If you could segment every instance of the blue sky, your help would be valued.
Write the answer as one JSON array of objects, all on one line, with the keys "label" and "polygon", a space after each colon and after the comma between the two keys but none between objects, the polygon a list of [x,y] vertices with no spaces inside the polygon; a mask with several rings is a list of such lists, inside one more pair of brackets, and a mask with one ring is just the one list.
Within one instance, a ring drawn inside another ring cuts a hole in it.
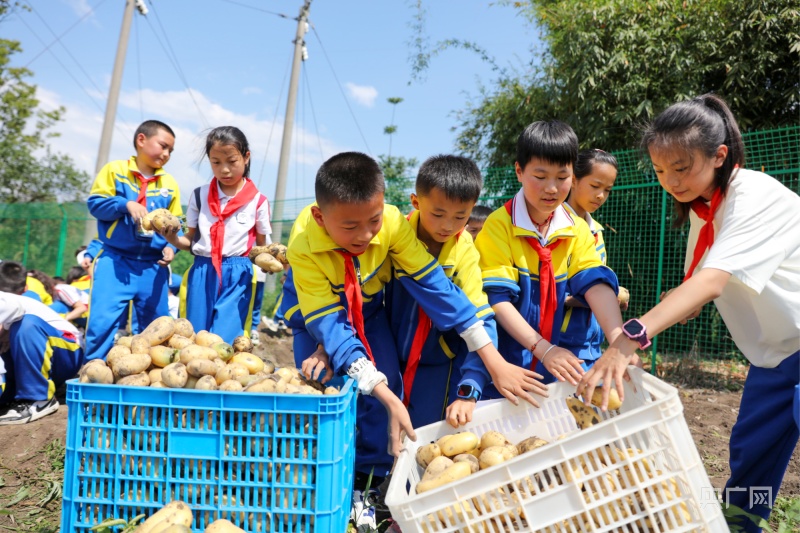
[{"label": "blue sky", "polygon": [[[130,37],[110,159],[127,158],[131,153],[132,132],[142,119],[155,118],[169,123],[177,133],[175,153],[166,168],[178,179],[185,200],[192,189],[211,178],[207,161],[201,161],[204,128],[229,124],[243,129],[252,146],[252,176],[271,201],[274,194],[285,109],[289,65],[297,22],[264,12],[270,11],[296,17],[302,0],[144,0],[150,12],[145,18],[136,12]],[[389,138],[382,131],[391,122],[392,108],[388,96],[405,99],[396,108],[392,155],[414,157],[421,161],[432,154],[452,151],[455,143],[455,112],[478,92],[479,83],[490,84],[497,74],[472,52],[450,49],[433,58],[425,80],[411,83],[410,55],[414,6],[408,1],[314,0],[310,12],[312,28],[305,38],[309,55],[301,80],[286,198],[312,197],[314,173],[324,159],[343,150],[361,150],[376,157],[389,151]],[[55,128],[62,135],[50,142],[55,151],[70,154],[80,168],[93,175],[125,0],[36,0],[33,12],[21,11],[2,22],[3,37],[20,41],[25,51],[14,56],[12,66],[27,66],[35,74],[29,81],[37,85],[42,107],[66,106],[65,120]],[[522,69],[530,60],[537,35],[513,9],[478,0],[425,0],[427,34],[432,45],[445,38],[470,40],[487,50],[500,66]]]}]

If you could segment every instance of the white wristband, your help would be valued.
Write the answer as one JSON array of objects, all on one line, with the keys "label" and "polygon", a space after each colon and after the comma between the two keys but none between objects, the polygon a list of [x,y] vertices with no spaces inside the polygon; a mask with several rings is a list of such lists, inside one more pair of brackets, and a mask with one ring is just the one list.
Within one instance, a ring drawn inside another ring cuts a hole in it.
[{"label": "white wristband", "polygon": [[541,360],[539,361],[543,364],[546,357],[551,350],[556,346],[555,344],[551,344],[551,346],[547,348],[547,349],[542,356]]},{"label": "white wristband", "polygon": [[459,334],[466,343],[469,351],[473,352],[491,343],[491,339],[485,329],[483,320],[480,320]]},{"label": "white wristband", "polygon": [[356,381],[359,389],[362,394],[371,394],[375,386],[382,382],[389,384],[386,376],[376,368],[368,358],[362,357],[353,362],[347,371],[347,375]]}]

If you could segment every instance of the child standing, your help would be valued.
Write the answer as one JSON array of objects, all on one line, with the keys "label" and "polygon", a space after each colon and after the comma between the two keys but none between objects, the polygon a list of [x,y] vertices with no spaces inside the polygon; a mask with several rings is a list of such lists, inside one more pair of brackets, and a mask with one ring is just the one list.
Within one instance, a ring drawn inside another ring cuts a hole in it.
[{"label": "child standing", "polygon": [[175,233],[165,235],[172,244],[195,255],[195,260],[187,274],[186,315],[196,331],[205,330],[218,334],[229,344],[236,337],[251,332],[249,320],[254,290],[254,268],[247,256],[253,245],[266,245],[271,232],[268,201],[249,178],[250,160],[249,144],[242,131],[232,125],[212,129],[206,137],[205,152],[214,175],[211,182],[196,189],[190,198],[187,210],[187,229],[185,237]]},{"label": "child standing", "polygon": [[[415,428],[446,419],[455,427],[471,421],[472,411],[484,388],[492,379],[487,369],[491,370],[496,386],[502,390],[508,379],[507,372],[520,374],[520,369],[499,356],[484,363],[474,352],[470,352],[455,330],[441,330],[432,325],[431,321],[400,280],[406,273],[395,269],[395,279],[387,286],[386,301],[392,332],[395,338],[403,372],[403,399]],[[416,182],[416,193],[411,195],[411,202],[415,210],[407,217],[416,236],[437,259],[445,275],[469,298],[493,343],[498,343],[493,311],[482,288],[478,252],[464,228],[482,188],[482,176],[477,166],[468,158],[450,155],[440,155],[429,158],[420,167]],[[521,374],[533,380],[542,377],[524,369]]]},{"label": "child standing", "polygon": [[[751,363],[737,419],[730,436],[730,476],[723,500],[767,519],[771,507],[763,504],[751,505],[752,488],[771,487],[772,498],[776,497],[799,434],[791,409],[800,376],[800,355],[798,341],[800,325],[800,226],[800,196],[762,172],[744,169],[744,146],[736,121],[724,101],[710,93],[669,107],[658,116],[644,134],[642,145],[648,152],[661,186],[674,197],[679,224],[690,220],[683,284],[668,293],[662,302],[639,318],[626,321],[621,335],[615,339],[590,371],[585,374],[577,390],[590,396],[599,380],[603,380],[604,396],[612,382],[621,391],[621,377],[637,348],[646,348],[654,336],[677,323],[697,316],[703,305],[713,300],[737,346]],[[761,531],[755,524],[748,524],[745,531]]]},{"label": "child standing", "polygon": [[560,121],[540,122],[529,125],[518,138],[515,171],[522,188],[514,197],[488,217],[476,243],[479,252],[484,288],[501,327],[498,332],[500,351],[509,361],[524,368],[534,368],[548,380],[568,381],[576,385],[584,371],[578,358],[568,350],[557,346],[563,317],[563,304],[566,292],[587,303],[599,318],[602,328],[612,340],[619,334],[622,321],[616,296],[617,276],[602,263],[594,238],[585,222],[569,212],[563,205],[571,187],[574,162],[578,152],[578,140],[572,128]]},{"label": "child standing", "polygon": [[473,243],[482,229],[486,219],[492,212],[491,208],[484,206],[479,206],[475,205],[471,212],[467,223],[466,230],[472,237]]},{"label": "child standing", "polygon": [[18,262],[2,262],[0,267],[0,378],[2,389],[0,400],[7,404],[0,408],[0,425],[23,424],[34,421],[57,411],[60,405],[54,394],[57,387],[76,375],[83,361],[83,352],[80,335],[76,327],[41,302],[21,295],[25,291],[26,279],[26,269]]},{"label": "child standing", "polygon": [[[617,176],[618,168],[616,158],[602,149],[582,150],[578,155],[575,165],[571,191],[565,204],[574,214],[585,221],[594,237],[595,246],[603,264],[607,264],[607,257],[603,235],[603,228],[591,215],[605,203],[609,196]],[[601,354],[600,347],[604,340],[602,329],[591,311],[578,299],[568,294],[564,302],[565,308],[558,345],[570,351],[583,361],[583,369],[588,369]],[[627,303],[619,304],[623,310],[627,307]],[[620,293],[627,292],[620,286]]]},{"label": "child standing", "polygon": [[179,190],[176,180],[161,168],[168,162],[174,147],[175,138],[172,129],[162,122],[150,120],[141,124],[136,130],[133,143],[137,154],[129,159],[110,162],[103,167],[96,178],[87,202],[90,212],[98,221],[98,234],[103,248],[94,259],[90,300],[91,313],[87,324],[86,339],[86,359],[104,358],[112,346],[114,337],[132,300],[139,322],[146,325],[159,316],[168,315],[167,290],[169,273],[167,267],[174,257],[176,249],[159,234],[142,230],[141,221],[147,213],[159,208],[167,209],[176,216],[182,216]]}]

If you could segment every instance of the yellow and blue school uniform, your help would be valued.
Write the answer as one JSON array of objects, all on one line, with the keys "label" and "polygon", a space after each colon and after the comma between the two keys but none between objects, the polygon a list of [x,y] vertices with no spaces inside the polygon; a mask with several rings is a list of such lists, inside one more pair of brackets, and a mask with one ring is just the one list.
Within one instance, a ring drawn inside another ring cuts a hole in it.
[{"label": "yellow and blue school uniform", "polygon": [[[587,371],[602,354],[601,346],[605,338],[604,334],[591,309],[584,307],[565,307],[563,320],[560,324],[560,339],[558,345],[571,351],[575,356],[584,361],[583,368]],[[607,265],[607,258],[602,226],[587,213],[587,218],[586,222],[595,240],[595,248],[603,265]],[[566,202],[564,205],[573,217],[580,218]]]},{"label": "yellow and blue school uniform", "polygon": [[[132,300],[136,316],[141,323],[148,324],[157,317],[169,315],[167,294],[169,277],[168,269],[157,264],[162,258],[163,249],[168,246],[178,251],[156,232],[141,232],[138,225],[128,213],[127,202],[137,200],[140,188],[139,181],[132,172],[139,172],[135,156],[129,159],[110,162],[101,169],[94,182],[87,203],[91,214],[97,219],[98,237],[103,247],[94,260],[90,305],[91,313],[87,324],[86,339],[86,359],[104,358],[113,344],[114,335],[124,320],[123,316]],[[176,216],[182,216],[178,185],[174,178],[159,168],[155,175],[159,178],[147,184],[145,200],[148,212],[161,208],[167,209]]]},{"label": "yellow and blue school uniform", "polygon": [[[443,419],[448,405],[457,399],[457,390],[460,385],[470,385],[480,391],[492,380],[479,355],[474,352],[469,352],[465,342],[454,330],[444,331],[432,326],[423,345],[407,404],[413,427],[420,427]],[[479,255],[468,232],[461,232],[443,244],[438,260],[446,277],[459,287],[477,309],[477,317],[484,321],[484,327],[494,343],[498,343],[494,313],[483,290],[480,272]],[[401,362],[401,368],[405,371],[419,323],[419,306],[400,280],[406,273],[395,269],[393,279],[386,289],[386,303],[391,329],[395,339]],[[407,217],[416,236],[419,226],[419,211],[414,211]]]},{"label": "yellow and blue school uniform", "polygon": [[39,279],[29,275],[26,278],[26,289],[23,295],[25,296],[41,302],[45,305],[50,306],[53,304],[53,299]]},{"label": "yellow and blue school uniform", "polygon": [[[393,278],[393,269],[402,273],[398,279],[440,330],[461,332],[478,323],[475,307],[447,277],[436,261],[426,250],[405,218],[395,206],[385,205],[382,226],[361,255],[353,258],[362,293],[365,336],[372,349],[376,368],[386,375],[389,387],[398,397],[402,397],[402,377],[394,339],[389,327],[384,304],[384,288]],[[288,258],[291,265],[283,290],[281,310],[289,327],[293,330],[295,360],[298,366],[315,351],[318,343],[324,346],[336,375],[343,375],[356,359],[369,357],[363,343],[358,339],[348,318],[345,290],[345,269],[342,248],[335,243],[324,228],[316,225],[309,205],[300,214],[294,224],[288,247]],[[388,416],[381,404],[372,396],[359,396],[357,411],[356,466],[357,471],[383,476],[389,472],[394,459],[387,453],[388,441],[387,429]]]},{"label": "yellow and blue school uniform", "polygon": [[[546,237],[538,233],[530,219],[522,190],[505,205],[493,212],[486,220],[483,229],[475,242],[479,253],[484,288],[491,306],[505,301],[512,303],[526,321],[537,330],[540,322],[540,257],[526,239],[535,238],[543,245],[550,245],[558,240],[562,241],[551,251],[556,288],[557,305],[554,316],[551,343],[559,344],[561,330],[558,326],[564,321],[564,301],[567,293],[585,303],[584,294],[596,284],[605,283],[618,292],[618,281],[613,271],[604,265],[597,250],[594,238],[585,222],[571,214],[563,205],[556,208]],[[529,346],[523,346],[502,328],[498,328],[499,352],[510,362],[524,368],[531,368],[534,359]],[[537,360],[534,369],[545,377],[545,383],[556,380]],[[495,388],[491,385],[483,392],[483,397],[500,397]]]}]

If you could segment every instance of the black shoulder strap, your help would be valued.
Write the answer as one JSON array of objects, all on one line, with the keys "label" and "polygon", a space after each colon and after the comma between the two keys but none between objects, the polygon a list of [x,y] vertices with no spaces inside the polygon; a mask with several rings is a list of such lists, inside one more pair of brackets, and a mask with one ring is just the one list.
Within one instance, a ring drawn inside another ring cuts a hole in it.
[{"label": "black shoulder strap", "polygon": [[[201,208],[201,194],[200,196],[201,187],[197,187],[193,192],[197,210],[199,215]],[[199,223],[197,228],[195,228],[195,232],[192,238],[190,247],[190,251],[194,256],[193,247],[199,240],[200,236],[199,227]]]}]

